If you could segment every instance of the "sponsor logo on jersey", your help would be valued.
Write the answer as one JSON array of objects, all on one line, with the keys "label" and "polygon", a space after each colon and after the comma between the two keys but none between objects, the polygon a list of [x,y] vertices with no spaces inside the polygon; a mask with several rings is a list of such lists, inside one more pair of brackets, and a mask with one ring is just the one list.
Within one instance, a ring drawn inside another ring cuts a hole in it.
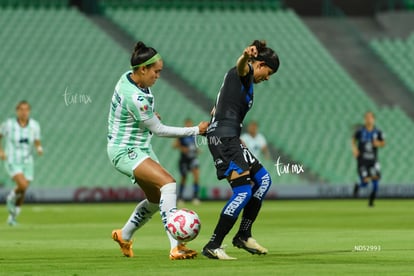
[{"label": "sponsor logo on jersey", "polygon": [[251,108],[253,104],[253,100],[250,100],[248,103],[248,108],[250,109]]},{"label": "sponsor logo on jersey", "polygon": [[143,100],[144,102],[144,97],[140,95],[139,95],[137,99],[137,100],[142,102]]},{"label": "sponsor logo on jersey", "polygon": [[149,108],[149,106],[148,105],[144,105],[140,107],[140,110],[143,112],[147,111]]},{"label": "sponsor logo on jersey", "polygon": [[22,143],[29,144],[29,139],[27,138],[21,138],[19,141],[19,143],[24,144]]},{"label": "sponsor logo on jersey", "polygon": [[129,148],[128,151],[128,157],[132,160],[136,159],[138,155],[132,148]]},{"label": "sponsor logo on jersey", "polygon": [[215,166],[217,166],[223,163],[223,160],[219,158],[220,159],[216,159],[214,163],[215,163]]}]

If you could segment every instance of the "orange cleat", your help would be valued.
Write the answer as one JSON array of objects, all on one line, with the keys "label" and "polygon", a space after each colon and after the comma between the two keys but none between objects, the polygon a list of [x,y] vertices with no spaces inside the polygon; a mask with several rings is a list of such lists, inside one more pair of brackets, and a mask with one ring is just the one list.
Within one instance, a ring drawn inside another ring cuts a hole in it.
[{"label": "orange cleat", "polygon": [[120,249],[124,256],[129,257],[133,257],[134,255],[132,248],[132,241],[126,241],[122,239],[122,229],[112,230],[112,239],[118,243],[120,247]]},{"label": "orange cleat", "polygon": [[185,246],[185,244],[179,244],[177,247],[173,248],[170,252],[170,257],[169,255],[170,260],[175,260],[192,259],[196,257],[197,256],[197,252],[194,250],[190,249]]}]

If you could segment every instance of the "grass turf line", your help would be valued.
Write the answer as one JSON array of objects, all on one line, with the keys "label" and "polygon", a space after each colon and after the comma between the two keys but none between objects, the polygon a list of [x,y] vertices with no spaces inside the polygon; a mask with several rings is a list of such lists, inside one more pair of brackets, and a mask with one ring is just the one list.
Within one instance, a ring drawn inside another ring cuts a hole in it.
[{"label": "grass turf line", "polygon": [[[269,249],[269,254],[265,256],[256,256],[231,246],[231,240],[237,229],[238,223],[224,241],[228,244],[227,253],[239,259],[234,261],[220,261],[207,259],[200,254],[195,260],[173,261],[168,260],[169,243],[162,228],[159,215],[154,215],[153,219],[135,235],[134,251],[136,258],[123,258],[116,243],[112,241],[110,236],[112,229],[121,227],[135,206],[131,203],[119,204],[87,204],[25,205],[19,220],[21,224],[16,227],[10,227],[5,224],[0,225],[0,275],[202,275],[258,275],[262,274],[279,275],[367,275],[413,275],[414,245],[414,222],[412,218],[414,202],[410,200],[378,200],[376,208],[368,208],[365,200],[328,200],[324,201],[267,201],[263,206],[262,211],[253,229],[254,236],[260,243]],[[202,222],[201,235],[188,246],[200,251],[209,238],[224,202],[203,202],[199,207],[188,204],[184,206],[198,212]],[[380,250],[375,251],[368,246],[380,246]],[[6,219],[7,209],[3,207],[2,215]]]}]

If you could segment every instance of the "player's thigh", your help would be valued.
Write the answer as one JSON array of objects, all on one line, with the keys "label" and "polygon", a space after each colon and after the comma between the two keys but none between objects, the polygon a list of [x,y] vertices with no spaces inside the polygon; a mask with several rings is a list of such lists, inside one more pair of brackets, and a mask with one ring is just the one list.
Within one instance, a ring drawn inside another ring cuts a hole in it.
[{"label": "player's thigh", "polygon": [[[33,166],[32,166],[30,171],[30,164],[24,164],[8,163],[7,162],[6,167],[7,172],[12,179],[20,189],[26,189],[32,179]],[[28,175],[29,177],[26,176]]]},{"label": "player's thigh", "polygon": [[22,190],[26,190],[28,187],[30,183],[26,178],[24,174],[22,173],[17,173],[13,178],[13,179],[18,187],[18,188]]},{"label": "player's thigh", "polygon": [[358,174],[361,180],[365,183],[370,181],[370,174],[368,169],[366,165],[358,165]]},{"label": "player's thigh", "polygon": [[377,162],[372,166],[370,168],[370,172],[371,178],[375,180],[379,180],[381,177],[381,170],[379,162]]},{"label": "player's thigh", "polygon": [[134,175],[137,183],[144,191],[147,197],[150,202],[158,203],[160,198],[160,188],[166,184],[175,182],[174,178],[157,162],[151,159],[152,158],[147,158],[137,166],[134,170]]},{"label": "player's thigh", "polygon": [[224,137],[220,139],[220,143],[213,144],[209,144],[209,149],[213,157],[215,164],[217,172],[217,177],[220,179],[226,178],[230,180],[249,174],[250,165],[255,161],[249,153],[248,149],[243,146],[240,141],[239,137]]},{"label": "player's thigh", "polygon": [[186,177],[188,173],[189,165],[188,167],[188,162],[185,160],[180,159],[179,164],[179,171],[182,178],[186,178]]}]

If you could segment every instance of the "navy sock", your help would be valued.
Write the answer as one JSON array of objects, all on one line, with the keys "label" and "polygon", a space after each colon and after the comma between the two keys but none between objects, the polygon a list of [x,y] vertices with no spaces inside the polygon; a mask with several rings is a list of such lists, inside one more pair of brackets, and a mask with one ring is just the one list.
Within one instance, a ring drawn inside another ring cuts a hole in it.
[{"label": "navy sock", "polygon": [[185,187],[184,183],[180,183],[179,188],[179,190],[177,198],[180,200],[184,199],[183,198],[183,192]]},{"label": "navy sock", "polygon": [[216,248],[220,247],[225,237],[233,227],[241,211],[246,205],[249,201],[251,197],[252,190],[250,184],[246,184],[248,185],[244,185],[232,188],[233,190],[233,194],[231,198],[227,203],[221,212],[220,217],[218,223],[210,240],[206,247],[211,248]]},{"label": "navy sock", "polygon": [[262,205],[262,202],[271,185],[271,180],[270,175],[264,167],[263,167],[253,176],[253,180],[255,184],[253,190],[253,196],[247,204],[244,209],[242,218],[237,236],[239,236],[245,240],[252,236],[251,229],[252,231],[252,226],[258,215]]},{"label": "navy sock", "polygon": [[194,199],[198,198],[199,189],[199,185],[198,183],[194,183],[193,186],[193,197]]}]

